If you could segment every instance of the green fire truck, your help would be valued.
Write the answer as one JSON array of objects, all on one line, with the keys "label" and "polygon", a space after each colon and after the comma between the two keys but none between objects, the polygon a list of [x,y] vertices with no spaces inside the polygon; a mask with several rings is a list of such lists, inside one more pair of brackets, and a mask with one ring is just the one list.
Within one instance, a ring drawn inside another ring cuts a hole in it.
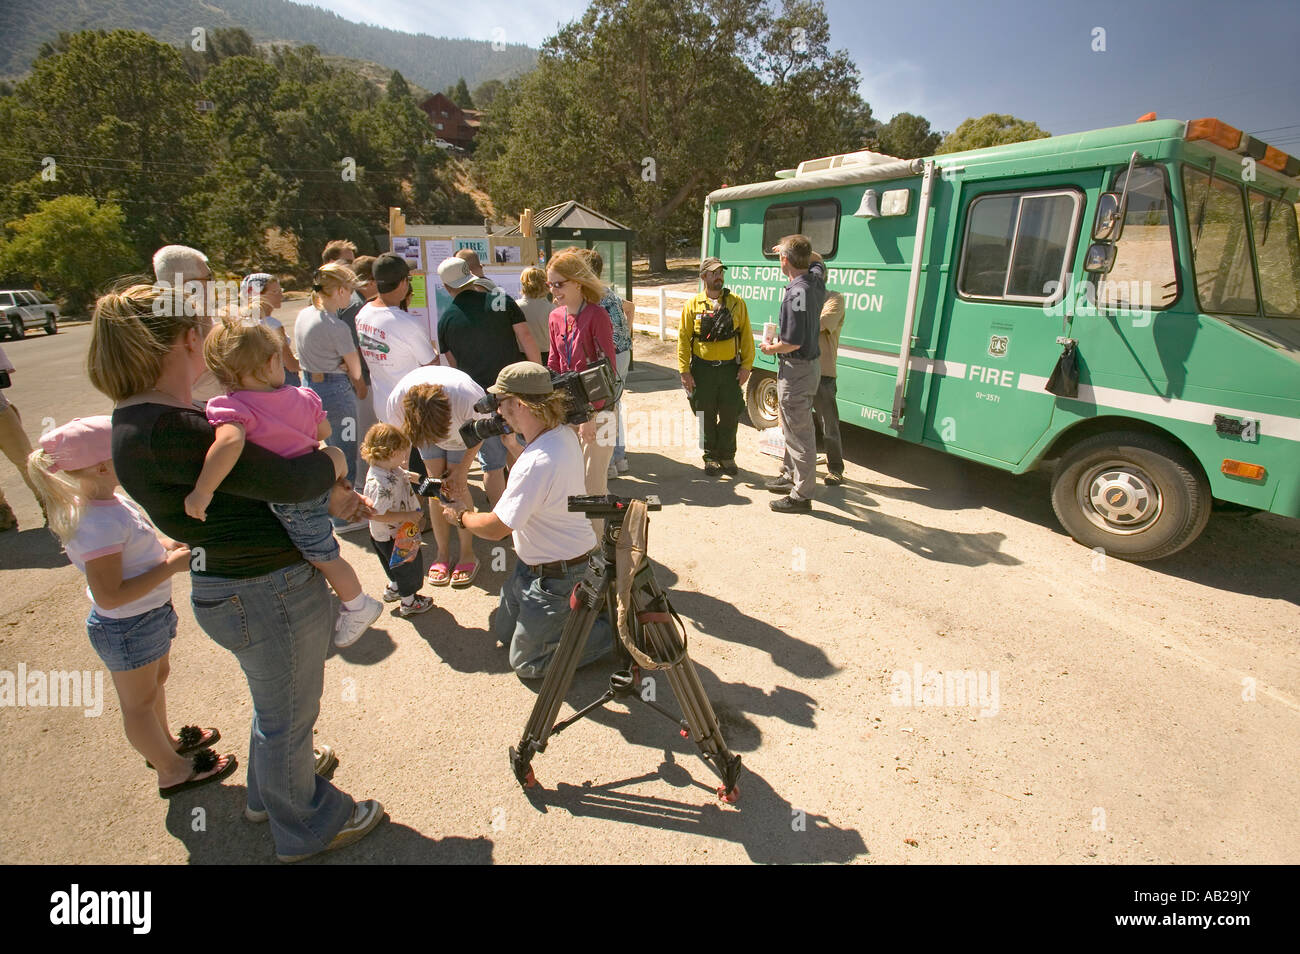
[{"label": "green fire truck", "polygon": [[[1129,125],[914,160],[863,152],[811,160],[768,181],[718,189],[705,200],[702,256],[718,256],[727,266],[727,286],[746,300],[754,329],[776,319],[785,282],[771,248],[784,234],[805,233],[827,263],[829,290],[842,293],[847,308],[837,360],[839,414],[844,421],[1019,474],[1055,462],[1051,501],[1062,526],[1077,542],[1129,560],[1153,560],[1179,551],[1200,535],[1214,505],[1300,517],[1300,243],[1296,214],[1300,161],[1218,120],[1172,121],[1148,117]],[[777,424],[775,364],[760,354],[748,386],[749,414],[759,428]]]}]

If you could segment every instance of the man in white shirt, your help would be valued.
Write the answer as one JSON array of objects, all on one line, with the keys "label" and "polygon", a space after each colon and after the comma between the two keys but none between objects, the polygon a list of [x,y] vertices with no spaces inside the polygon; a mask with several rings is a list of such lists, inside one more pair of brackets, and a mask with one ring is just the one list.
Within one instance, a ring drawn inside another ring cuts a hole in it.
[{"label": "man in white shirt", "polygon": [[[499,606],[490,627],[493,635],[508,646],[511,666],[522,679],[542,678],[557,646],[570,613],[569,596],[584,573],[590,551],[597,542],[588,517],[567,510],[568,498],[586,493],[582,449],[572,429],[564,425],[565,397],[552,389],[549,371],[533,362],[519,362],[502,369],[490,391],[500,396],[500,413],[525,446],[510,473],[506,490],[491,512],[478,514],[460,500],[444,507],[444,517],[476,535],[494,542],[512,534],[517,558],[515,570],[503,585]],[[580,666],[606,656],[613,646],[610,620],[603,614],[595,619]]]},{"label": "man in white shirt", "polygon": [[401,308],[400,304],[409,292],[409,267],[403,258],[392,253],[384,253],[377,257],[371,269],[379,297],[364,306],[356,315],[356,326],[362,354],[371,374],[373,407],[378,420],[386,420],[388,397],[403,376],[416,368],[436,363],[438,356],[422,322]]}]

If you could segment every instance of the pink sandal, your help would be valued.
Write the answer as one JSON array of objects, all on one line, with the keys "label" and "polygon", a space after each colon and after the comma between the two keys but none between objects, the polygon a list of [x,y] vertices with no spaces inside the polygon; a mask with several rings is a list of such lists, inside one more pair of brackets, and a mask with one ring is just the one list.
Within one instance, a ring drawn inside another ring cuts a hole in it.
[{"label": "pink sandal", "polygon": [[431,566],[427,576],[427,582],[433,586],[439,586],[448,585],[451,581],[450,567],[448,563],[444,562],[435,562]]},{"label": "pink sandal", "polygon": [[454,568],[451,580],[451,586],[458,588],[468,587],[472,582],[476,576],[479,569],[479,563],[477,562],[458,564]]}]

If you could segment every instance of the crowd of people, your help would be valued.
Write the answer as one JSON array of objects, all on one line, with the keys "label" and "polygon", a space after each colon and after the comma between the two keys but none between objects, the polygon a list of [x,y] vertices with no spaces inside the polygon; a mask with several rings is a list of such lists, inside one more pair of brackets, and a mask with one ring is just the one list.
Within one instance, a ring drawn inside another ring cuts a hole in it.
[{"label": "crowd of people", "polygon": [[[117,286],[95,304],[87,365],[91,382],[113,402],[112,416],[80,418],[48,431],[32,451],[16,414],[0,390],[0,441],[45,509],[48,523],[88,582],[88,632],[118,691],[128,741],[148,760],[164,798],[224,778],[237,768],[237,756],[215,754],[220,731],[193,725],[171,732],[164,692],[177,625],[170,580],[179,571],[191,571],[191,610],[203,632],[234,655],[246,675],[253,706],[245,816],[268,824],[279,859],[292,862],[348,844],[373,831],[385,814],[377,800],[351,798],[325,777],[336,760],[329,747],[312,744],[327,651],[355,644],[391,602],[403,618],[432,608],[423,586],[469,587],[479,572],[473,539],[511,540],[516,557],[490,625],[522,679],[543,677],[570,611],[570,596],[604,527],[567,509],[571,495],[607,493],[609,478],[628,472],[621,398],[631,359],[630,305],[600,279],[603,263],[594,250],[565,250],[522,273],[518,302],[490,280],[468,249],[438,264],[437,276],[452,301],[438,317],[435,335],[408,311],[411,269],[396,253],[359,257],[353,242],[329,243],[289,336],[273,313],[284,304],[280,283],[265,271],[244,276],[237,305],[214,306],[207,257],[185,246],[167,246],[154,255],[154,277]],[[815,479],[814,406],[823,417],[831,485],[844,479],[835,408],[834,361],[844,304],[825,290],[825,265],[798,234],[773,248],[789,281],[776,329],[767,328],[760,350],[780,358],[779,392],[787,453],[780,474],[766,485],[783,493],[774,511],[809,510]],[[745,302],[725,288],[723,263],[710,257],[701,264],[702,291],[683,308],[678,344],[679,371],[692,411],[700,415],[706,475],[737,475],[735,434],[755,350]],[[552,378],[605,362],[616,387],[610,400],[593,402],[585,421],[571,426],[567,394]],[[388,583],[379,600],[367,593],[335,536],[365,528]],[[610,652],[613,621],[600,618],[590,636],[583,664]],[[487,510],[476,510],[469,480],[473,460],[481,469]],[[432,529],[436,547],[426,575],[419,540]],[[440,493],[416,493],[422,477],[441,480]],[[475,428],[496,413],[506,428]],[[0,497],[0,530],[12,513]],[[327,583],[341,606],[332,618]]]}]

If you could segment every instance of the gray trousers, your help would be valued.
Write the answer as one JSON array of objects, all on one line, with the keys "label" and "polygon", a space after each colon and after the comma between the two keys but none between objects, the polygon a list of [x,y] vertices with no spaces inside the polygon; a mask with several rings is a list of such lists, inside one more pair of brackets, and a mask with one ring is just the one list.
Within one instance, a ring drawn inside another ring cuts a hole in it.
[{"label": "gray trousers", "polygon": [[794,485],[790,497],[800,500],[812,499],[816,485],[816,450],[813,405],[820,381],[820,365],[817,360],[793,359],[783,357],[779,359],[778,384],[778,396],[785,447],[782,473],[791,478]]}]

